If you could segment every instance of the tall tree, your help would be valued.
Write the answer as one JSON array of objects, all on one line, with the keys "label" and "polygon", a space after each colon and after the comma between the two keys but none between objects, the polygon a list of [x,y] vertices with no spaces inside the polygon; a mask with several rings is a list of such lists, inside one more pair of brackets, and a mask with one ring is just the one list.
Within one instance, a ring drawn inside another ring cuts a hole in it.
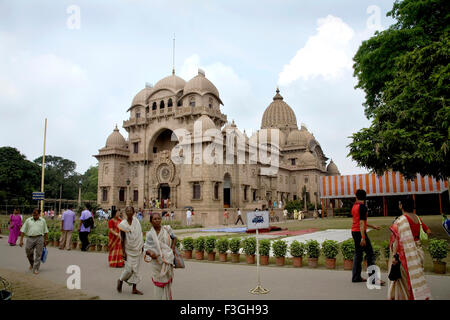
[{"label": "tall tree", "polygon": [[0,201],[5,201],[14,202],[18,204],[32,204],[32,191],[40,191],[40,169],[36,164],[30,161],[16,149],[11,147],[0,147]]},{"label": "tall tree", "polygon": [[350,155],[359,165],[379,173],[391,169],[400,172],[408,178],[412,178],[417,173],[442,178],[450,178],[450,127],[449,87],[450,69],[450,9],[449,2],[445,0],[404,0],[395,2],[392,10],[387,14],[398,21],[383,32],[379,32],[362,44],[354,57],[354,74],[358,80],[357,88],[361,88],[366,94],[364,105],[366,117],[372,122],[369,128],[364,128],[352,136],[353,140],[350,144]]},{"label": "tall tree", "polygon": [[97,200],[97,196],[98,176],[98,166],[91,166],[83,175],[81,178],[82,182],[82,199],[85,200]]}]

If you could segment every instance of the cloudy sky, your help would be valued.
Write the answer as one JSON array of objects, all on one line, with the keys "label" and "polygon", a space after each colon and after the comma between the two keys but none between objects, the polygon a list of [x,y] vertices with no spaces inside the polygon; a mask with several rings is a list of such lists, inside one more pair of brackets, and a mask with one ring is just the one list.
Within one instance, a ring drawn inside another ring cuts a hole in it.
[{"label": "cloudy sky", "polygon": [[[278,85],[285,100],[296,113],[298,124],[304,123],[320,143],[326,156],[334,160],[342,174],[367,172],[347,157],[350,134],[369,124],[363,113],[363,91],[353,89],[357,81],[353,78],[352,58],[360,44],[377,30],[385,29],[394,21],[385,14],[392,9],[393,0],[316,0],[254,0],[155,0],[53,1],[0,0],[0,146],[14,146],[32,160],[42,155],[44,119],[48,117],[47,154],[65,157],[77,162],[77,171],[82,173],[97,161],[92,155],[97,154],[116,124],[120,126],[128,117],[127,111],[135,94],[143,88],[146,82],[153,83],[170,74],[172,67],[172,38],[176,34],[175,72],[186,80],[196,75],[199,66],[219,90],[224,105],[221,110],[242,129],[250,133],[260,127],[263,112],[270,103]],[[121,127],[120,132],[126,137],[126,131]]]}]

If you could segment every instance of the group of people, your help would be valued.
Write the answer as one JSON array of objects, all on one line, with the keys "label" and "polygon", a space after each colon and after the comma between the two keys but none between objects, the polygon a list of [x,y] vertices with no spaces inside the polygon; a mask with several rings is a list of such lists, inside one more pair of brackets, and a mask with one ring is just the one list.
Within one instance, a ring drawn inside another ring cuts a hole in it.
[{"label": "group of people", "polygon": [[[168,199],[161,199],[161,201],[158,199],[151,199],[149,202],[149,207],[151,208],[155,208],[160,209],[169,208],[170,206],[170,198],[166,198]],[[144,208],[146,204],[144,202]]]},{"label": "group of people", "polygon": [[[391,233],[390,242],[390,255],[388,263],[388,275],[394,266],[400,264],[400,277],[396,280],[389,280],[388,289],[388,299],[393,300],[427,300],[431,298],[431,293],[424,276],[424,253],[420,239],[420,233],[421,227],[428,235],[432,232],[414,212],[414,204],[413,199],[409,198],[399,201],[399,207],[402,212],[401,216],[395,219],[390,228]],[[355,253],[352,272],[352,282],[365,282],[368,280],[361,277],[361,265],[364,251],[367,257],[368,271],[373,269],[369,266],[375,265],[375,255],[369,238],[367,234],[367,226],[379,231],[380,227],[368,224],[367,218],[368,214],[367,206],[365,205],[366,195],[366,191],[361,189],[356,191],[356,200],[352,208],[352,236],[355,246]],[[385,285],[384,281],[378,280],[380,285]]]}]

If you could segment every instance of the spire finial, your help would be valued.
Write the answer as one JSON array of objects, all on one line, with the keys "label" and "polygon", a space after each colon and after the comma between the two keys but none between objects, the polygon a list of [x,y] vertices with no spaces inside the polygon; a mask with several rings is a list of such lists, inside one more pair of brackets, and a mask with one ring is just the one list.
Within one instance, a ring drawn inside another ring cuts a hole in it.
[{"label": "spire finial", "polygon": [[276,93],[279,93],[280,91],[278,86],[277,85]]},{"label": "spire finial", "polygon": [[174,32],[173,39],[173,62],[172,75],[175,75],[175,34]]}]

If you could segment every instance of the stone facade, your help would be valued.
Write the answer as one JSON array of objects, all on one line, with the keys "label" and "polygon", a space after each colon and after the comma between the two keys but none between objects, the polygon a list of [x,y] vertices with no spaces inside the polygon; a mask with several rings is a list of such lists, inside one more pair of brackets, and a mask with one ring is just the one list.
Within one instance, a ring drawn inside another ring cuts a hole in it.
[{"label": "stone facade", "polygon": [[[149,201],[153,199],[168,199],[169,209],[174,211],[177,219],[184,220],[185,207],[192,206],[195,212],[193,223],[212,225],[223,223],[223,210],[227,207],[233,220],[238,207],[243,211],[266,208],[274,201],[285,203],[289,200],[301,199],[306,195],[308,201],[319,206],[319,177],[323,175],[338,175],[339,171],[332,161],[326,166],[327,160],[317,140],[303,125],[298,129],[295,113],[284,101],[278,90],[263,116],[261,129],[249,138],[245,133],[240,132],[234,123],[227,123],[227,117],[221,111],[222,102],[217,89],[200,69],[198,75],[187,82],[174,74],[157,82],[154,87],[148,85],[135,96],[129,109],[130,119],[123,121],[123,127],[128,133],[128,140],[124,138],[116,127],[96,156],[99,163],[98,186],[98,202],[101,207],[108,208],[114,205],[119,209],[131,204],[136,208],[149,208]],[[268,155],[276,155],[279,160],[275,174],[265,171],[269,165],[256,156],[255,141],[259,148],[268,148]],[[210,152],[213,158],[220,158],[223,149],[223,162],[204,161],[204,154]],[[175,149],[177,154],[183,163],[175,162],[173,156]],[[176,131],[182,128],[187,134],[183,137]]]}]

